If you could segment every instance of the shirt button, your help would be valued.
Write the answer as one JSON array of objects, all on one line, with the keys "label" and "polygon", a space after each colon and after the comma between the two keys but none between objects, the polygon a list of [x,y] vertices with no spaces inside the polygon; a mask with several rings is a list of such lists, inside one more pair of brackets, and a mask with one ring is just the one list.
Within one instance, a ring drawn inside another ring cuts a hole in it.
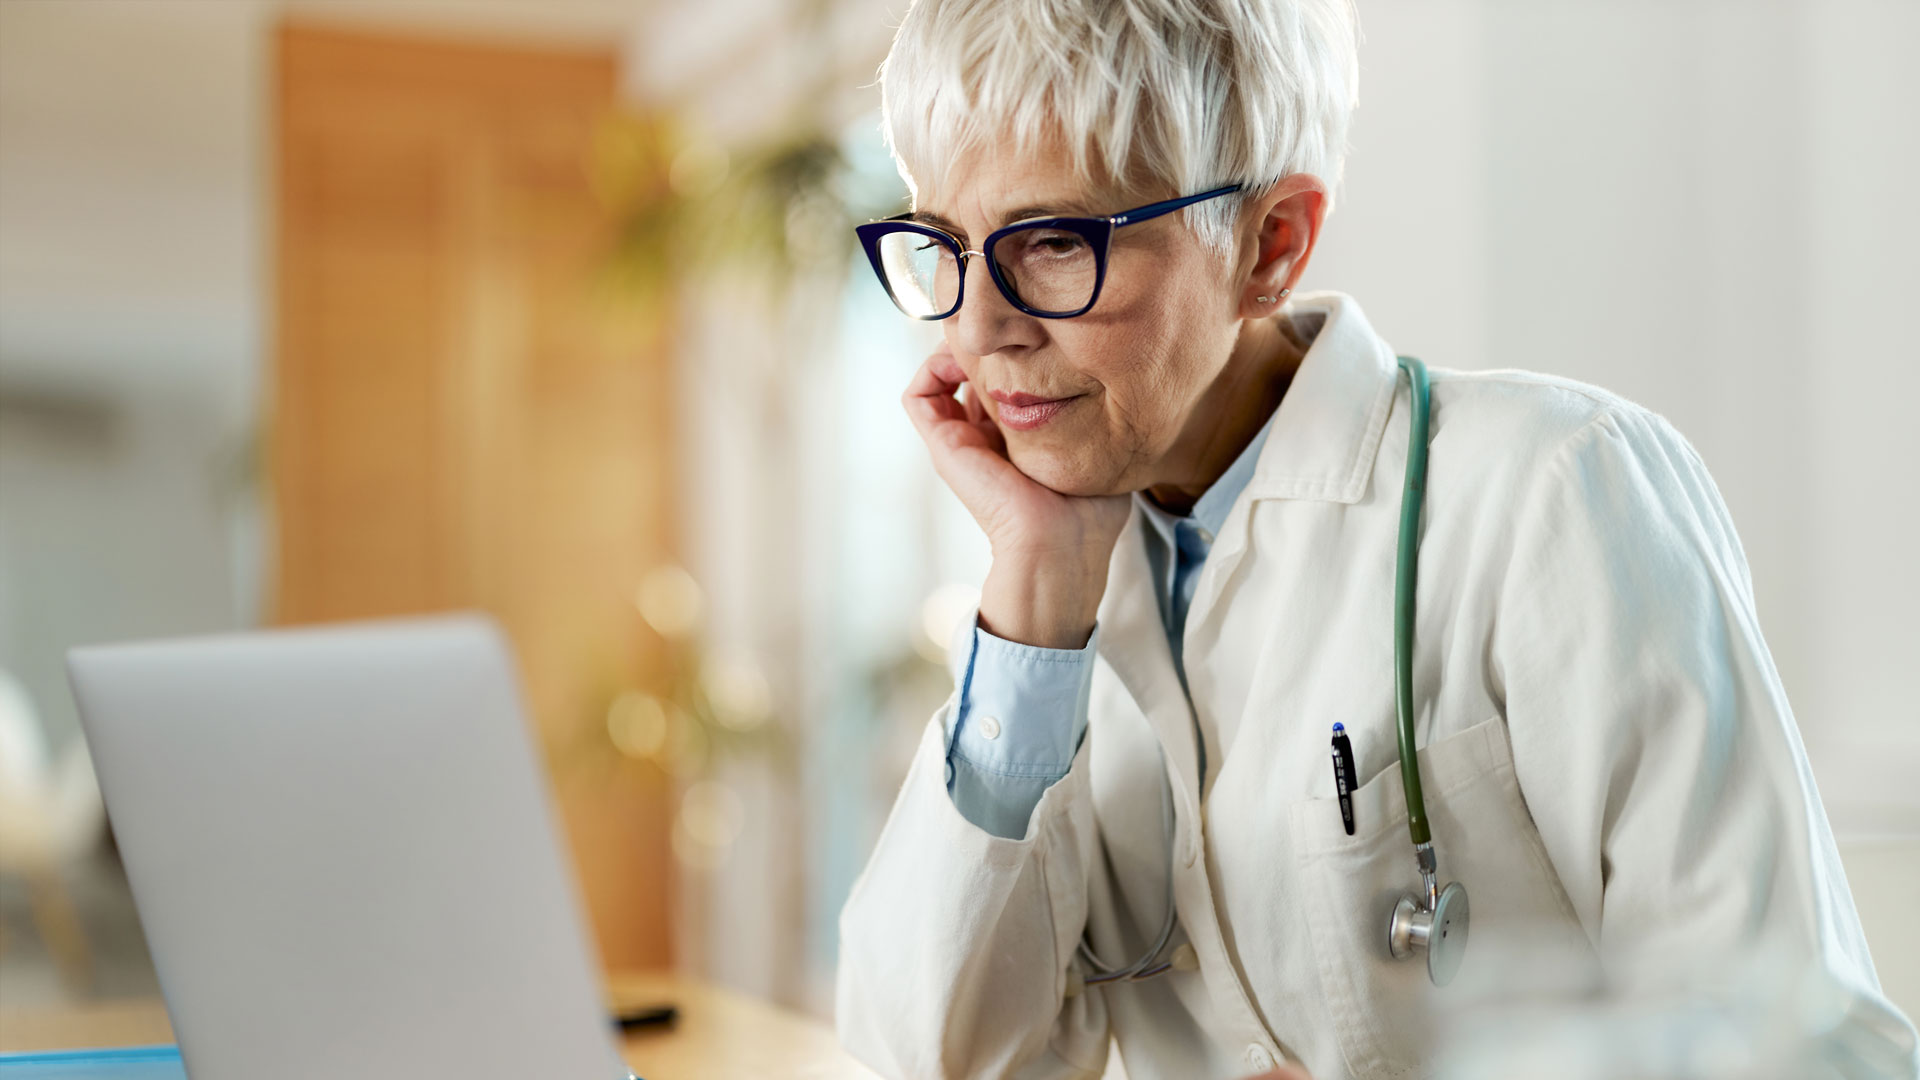
[{"label": "shirt button", "polygon": [[1266,1048],[1256,1043],[1249,1045],[1246,1051],[1246,1061],[1252,1069],[1263,1072],[1270,1070],[1274,1067],[1274,1059]]},{"label": "shirt button", "polygon": [[1215,538],[1213,532],[1203,527],[1197,529],[1198,537],[1202,543],[1209,546],[1213,543]]},{"label": "shirt button", "polygon": [[1000,722],[994,716],[982,716],[978,723],[978,729],[980,734],[984,739],[991,740],[997,739],[1001,732]]}]

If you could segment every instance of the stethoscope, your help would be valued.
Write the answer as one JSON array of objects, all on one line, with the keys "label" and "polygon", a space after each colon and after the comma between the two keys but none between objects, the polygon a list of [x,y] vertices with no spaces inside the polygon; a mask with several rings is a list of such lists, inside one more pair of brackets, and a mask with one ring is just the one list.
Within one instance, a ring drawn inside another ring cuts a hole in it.
[{"label": "stethoscope", "polygon": [[[1430,382],[1424,363],[1412,357],[1397,358],[1411,382],[1412,416],[1396,557],[1394,639],[1399,758],[1411,839],[1422,884],[1421,891],[1401,896],[1390,915],[1387,928],[1387,951],[1397,960],[1425,952],[1429,977],[1436,986],[1446,985],[1457,973],[1468,937],[1470,910],[1466,889],[1457,881],[1440,888],[1437,862],[1424,802],[1415,738],[1412,667],[1419,522],[1426,483],[1430,410]],[[1086,985],[1142,980],[1176,969],[1189,970],[1197,966],[1191,947],[1182,945],[1169,960],[1161,958],[1177,927],[1173,882],[1174,807],[1162,752],[1162,824],[1168,847],[1167,882],[1163,923],[1151,948],[1130,964],[1118,966],[1102,962],[1083,935],[1077,953],[1094,974],[1070,973],[1069,997]]]}]

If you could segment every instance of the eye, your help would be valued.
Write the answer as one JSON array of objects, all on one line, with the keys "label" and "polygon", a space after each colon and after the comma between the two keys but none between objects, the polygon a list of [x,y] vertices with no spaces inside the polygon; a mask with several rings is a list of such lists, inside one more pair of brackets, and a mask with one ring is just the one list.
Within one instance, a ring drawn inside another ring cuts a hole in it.
[{"label": "eye", "polygon": [[910,255],[917,256],[933,250],[937,263],[943,266],[952,263],[954,259],[951,247],[936,240],[929,238],[922,243],[910,249]]},{"label": "eye", "polygon": [[1088,248],[1085,239],[1077,233],[1058,230],[1037,230],[1025,239],[1024,248],[1028,255],[1049,258],[1060,258],[1078,255]]}]

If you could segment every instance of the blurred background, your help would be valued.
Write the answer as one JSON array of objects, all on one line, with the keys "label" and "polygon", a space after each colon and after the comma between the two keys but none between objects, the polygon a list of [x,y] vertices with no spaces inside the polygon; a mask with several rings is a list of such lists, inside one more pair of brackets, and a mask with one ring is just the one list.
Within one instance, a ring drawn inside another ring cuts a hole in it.
[{"label": "blurred background", "polygon": [[[0,0],[0,1013],[150,998],[158,991],[85,759],[61,655],[79,643],[454,608],[491,610],[512,633],[604,961],[610,970],[671,967],[823,1015],[830,1006],[837,912],[885,815],[921,726],[950,688],[941,649],[986,568],[984,543],[927,466],[896,398],[938,331],[898,316],[851,245],[850,224],[906,208],[879,133],[875,78],[903,0]],[[1920,488],[1910,468],[1920,239],[1917,5],[1903,0],[1363,0],[1362,88],[1346,182],[1305,285],[1351,292],[1395,347],[1445,367],[1523,367],[1598,382],[1670,417],[1712,468],[1742,533],[1767,638],[1794,706],[1888,991],[1920,1014],[1920,932],[1903,910],[1920,886],[1920,715],[1906,680],[1920,651]]]}]

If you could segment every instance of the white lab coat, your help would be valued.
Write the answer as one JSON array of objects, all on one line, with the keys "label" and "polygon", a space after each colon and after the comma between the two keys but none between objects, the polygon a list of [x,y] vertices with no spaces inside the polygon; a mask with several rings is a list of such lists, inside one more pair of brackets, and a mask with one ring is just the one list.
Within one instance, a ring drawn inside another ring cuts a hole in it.
[{"label": "white lab coat", "polygon": [[[1113,1037],[1132,1078],[1241,1076],[1290,1059],[1324,1080],[1420,1075],[1431,1069],[1431,1016],[1447,997],[1561,978],[1598,958],[1618,986],[1722,969],[1729,957],[1765,954],[1790,973],[1819,975],[1851,995],[1851,1014],[1887,1075],[1914,1075],[1913,1028],[1883,999],[1793,717],[1757,621],[1749,570],[1727,511],[1699,456],[1660,416],[1589,385],[1525,372],[1433,370],[1430,473],[1419,562],[1414,680],[1425,795],[1442,874],[1471,892],[1471,941],[1456,985],[1435,991],[1420,960],[1390,960],[1384,930],[1394,901],[1417,884],[1398,769],[1393,702],[1392,598],[1410,402],[1393,354],[1348,296],[1320,292],[1295,298],[1294,317],[1322,324],[1281,406],[1269,440],[1202,569],[1184,632],[1191,709],[1173,667],[1150,578],[1138,510],[1117,543],[1102,607],[1088,731],[1068,773],[1038,803],[1024,839],[995,838],[962,818],[945,790],[946,705],[931,719],[878,844],[842,913],[836,1021],[847,1048],[887,1076],[1099,1076]],[[1109,962],[1130,962],[1159,927],[1169,858],[1158,800],[1164,768],[1177,812],[1172,863],[1176,909],[1199,970],[1068,994],[1082,928]],[[1334,795],[1329,728],[1343,721],[1358,757],[1355,836],[1346,836]],[[1206,791],[1197,790],[1196,720],[1210,765]]]}]

